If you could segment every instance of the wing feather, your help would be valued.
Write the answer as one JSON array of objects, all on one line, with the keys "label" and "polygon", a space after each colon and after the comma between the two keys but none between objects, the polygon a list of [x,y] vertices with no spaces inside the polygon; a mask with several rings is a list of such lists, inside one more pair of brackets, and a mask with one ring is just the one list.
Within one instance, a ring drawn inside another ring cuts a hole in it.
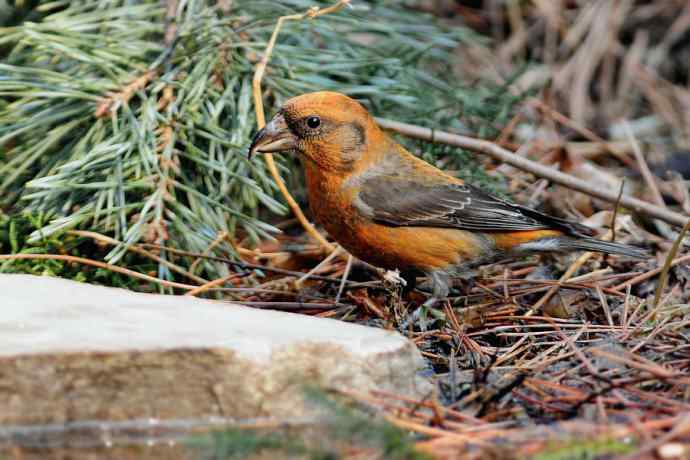
[{"label": "wing feather", "polygon": [[472,231],[523,231],[546,229],[556,229],[568,234],[592,234],[591,229],[579,224],[550,216],[529,208],[502,200],[468,184],[451,183],[436,185],[430,185],[394,176],[381,175],[363,179],[359,192],[359,199],[376,222],[392,226],[413,226],[457,228]]}]

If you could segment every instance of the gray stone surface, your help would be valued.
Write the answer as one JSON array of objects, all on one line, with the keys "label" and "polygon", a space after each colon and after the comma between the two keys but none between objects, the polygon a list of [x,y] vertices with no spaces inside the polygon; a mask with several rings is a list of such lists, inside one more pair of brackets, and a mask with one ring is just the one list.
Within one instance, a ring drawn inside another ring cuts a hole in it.
[{"label": "gray stone surface", "polygon": [[185,297],[142,294],[45,277],[0,274],[0,424],[42,424],[84,420],[126,420],[148,418],[172,419],[213,416],[240,418],[301,416],[310,413],[302,398],[304,384],[364,391],[377,388],[417,397],[430,389],[416,374],[424,363],[415,345],[398,333],[302,315],[248,308],[233,304]]}]

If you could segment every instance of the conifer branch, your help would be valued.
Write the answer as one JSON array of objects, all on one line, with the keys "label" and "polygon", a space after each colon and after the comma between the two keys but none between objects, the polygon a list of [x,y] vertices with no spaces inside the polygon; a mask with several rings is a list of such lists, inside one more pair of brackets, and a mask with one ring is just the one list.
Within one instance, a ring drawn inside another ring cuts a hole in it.
[{"label": "conifer branch", "polygon": [[[286,190],[299,197],[301,181],[285,184],[273,179],[299,170],[290,157],[269,164],[248,161],[245,153],[257,121],[253,112],[253,79],[261,51],[267,49],[279,17],[321,18],[316,21],[296,21],[273,42],[270,71],[259,78],[269,113],[290,97],[309,91],[334,90],[356,97],[374,111],[408,121],[423,116],[447,128],[458,128],[459,113],[478,119],[494,119],[499,112],[508,114],[517,98],[489,88],[460,88],[450,77],[450,52],[461,43],[476,41],[476,35],[465,28],[446,29],[430,18],[396,4],[358,2],[346,15],[330,14],[347,2],[330,5],[314,0],[267,1],[237,0],[228,5],[202,1],[144,0],[129,2],[97,0],[90,2],[67,2],[45,9],[39,20],[0,29],[0,49],[5,52],[0,67],[0,208],[7,213],[31,212],[47,216],[28,239],[30,245],[73,229],[97,232],[118,242],[106,256],[106,262],[115,263],[139,243],[157,244],[158,278],[172,280],[182,276],[168,265],[175,249],[227,259],[239,256],[230,241],[239,233],[249,241],[271,238],[278,230],[268,222],[289,209],[276,199]],[[227,264],[211,258],[198,262],[194,274],[209,280],[225,277],[230,272]],[[295,7],[306,8],[317,3],[324,7],[293,15]],[[427,154],[448,156],[447,148]],[[369,38],[366,47],[359,41],[364,34]]]}]

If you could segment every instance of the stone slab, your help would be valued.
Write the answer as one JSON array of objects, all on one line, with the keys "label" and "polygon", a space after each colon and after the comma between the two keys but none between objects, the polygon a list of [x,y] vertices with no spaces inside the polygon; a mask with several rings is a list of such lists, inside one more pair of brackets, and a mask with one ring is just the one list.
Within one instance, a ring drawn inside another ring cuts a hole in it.
[{"label": "stone slab", "polygon": [[230,303],[185,297],[143,294],[46,277],[23,275],[0,275],[0,425],[54,424],[90,420],[184,419],[204,417],[229,417],[235,419],[263,417],[299,417],[310,413],[302,397],[305,384],[364,391],[377,388],[415,397],[428,393],[429,384],[417,375],[424,363],[415,345],[396,332],[350,324],[340,321],[282,312],[254,309]]}]

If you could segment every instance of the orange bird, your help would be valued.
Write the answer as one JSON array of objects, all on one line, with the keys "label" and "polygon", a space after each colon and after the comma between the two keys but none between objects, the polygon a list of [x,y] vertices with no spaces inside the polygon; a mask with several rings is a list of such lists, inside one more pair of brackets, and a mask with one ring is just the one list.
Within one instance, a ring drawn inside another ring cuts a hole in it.
[{"label": "orange bird", "polygon": [[592,230],[580,224],[547,215],[535,210],[497,198],[442,171],[411,154],[385,134],[362,105],[347,96],[333,92],[314,92],[291,98],[254,138],[248,153],[289,152],[298,154],[303,159],[310,206],[316,219],[338,243],[363,261],[388,269],[399,269],[404,275],[427,274],[433,283],[433,300],[448,297],[449,278],[473,266],[507,256],[542,252],[595,251],[644,259],[646,253],[638,248],[591,238]]}]

